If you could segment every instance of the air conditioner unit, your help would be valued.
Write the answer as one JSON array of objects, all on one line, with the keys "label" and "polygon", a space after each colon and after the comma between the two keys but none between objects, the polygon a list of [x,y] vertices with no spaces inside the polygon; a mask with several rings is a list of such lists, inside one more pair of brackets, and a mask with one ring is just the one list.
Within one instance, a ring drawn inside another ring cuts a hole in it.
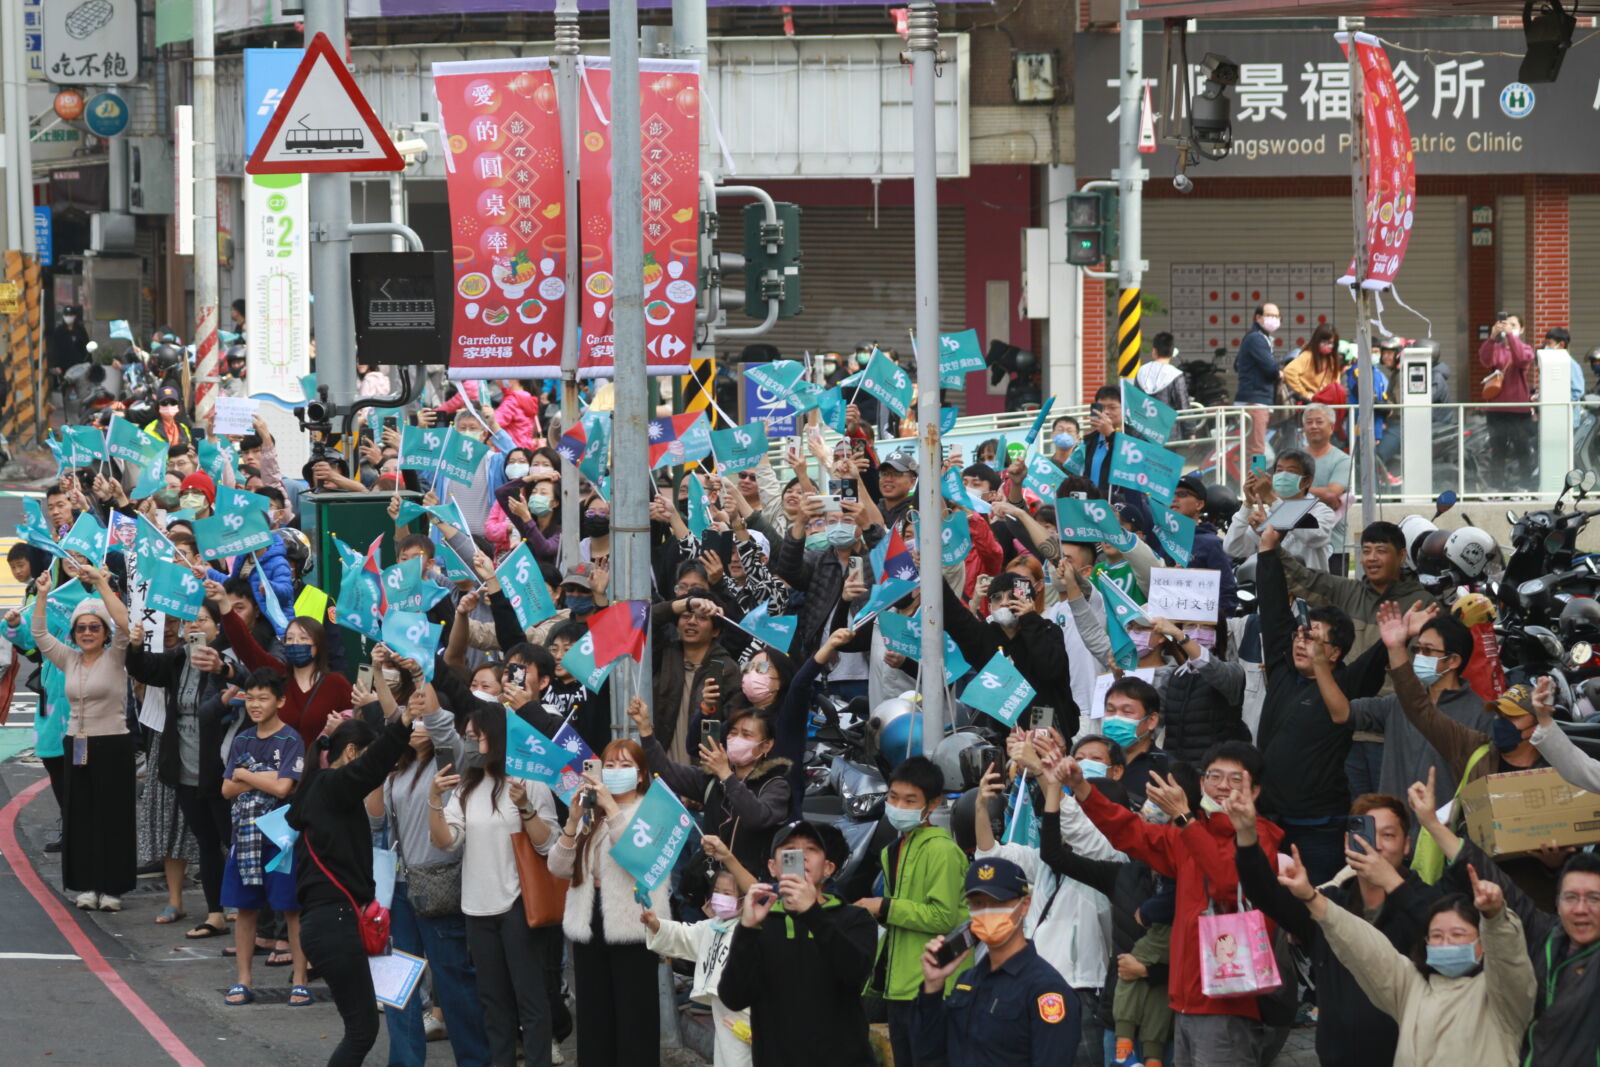
[{"label": "air conditioner unit", "polygon": [[99,212],[90,214],[90,251],[97,253],[106,254],[129,253],[136,251],[136,224],[133,215],[108,212]]},{"label": "air conditioner unit", "polygon": [[83,259],[84,299],[89,317],[97,321],[107,321],[115,319],[138,320],[143,279],[143,260],[138,257],[107,258],[98,256],[88,256]]},{"label": "air conditioner unit", "polygon": [[133,214],[171,214],[174,209],[175,192],[172,148],[166,139],[158,137],[136,137],[128,139],[127,160],[128,208]]}]

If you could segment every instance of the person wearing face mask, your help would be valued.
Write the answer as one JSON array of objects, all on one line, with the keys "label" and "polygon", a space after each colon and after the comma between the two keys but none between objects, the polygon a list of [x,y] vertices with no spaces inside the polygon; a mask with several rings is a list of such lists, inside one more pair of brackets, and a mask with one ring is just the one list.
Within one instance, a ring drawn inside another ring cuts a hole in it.
[{"label": "person wearing face mask", "polygon": [[1496,486],[1512,489],[1530,484],[1535,464],[1536,437],[1532,408],[1527,406],[1533,397],[1537,354],[1522,337],[1522,324],[1516,315],[1508,315],[1496,321],[1479,350],[1478,362],[1488,373],[1482,383],[1483,396],[1495,405],[1486,410],[1490,444],[1488,462],[1497,479]]},{"label": "person wearing face mask", "polygon": [[[640,1010],[640,1005],[654,1005],[657,994],[657,958],[645,945],[649,931],[641,917],[641,902],[635,896],[635,879],[611,855],[613,844],[624,836],[651,783],[645,753],[633,739],[616,739],[600,753],[601,769],[585,769],[584,780],[548,860],[551,875],[570,879],[562,927],[571,942],[575,976],[578,1045],[588,1067],[634,1067],[659,1061],[659,1015],[654,1010]],[[649,895],[648,909],[656,914],[669,914],[668,884],[664,879]],[[723,995],[730,1007],[744,1007]]]},{"label": "person wearing face mask", "polygon": [[861,581],[874,582],[865,557],[888,533],[881,511],[868,497],[862,497],[856,506],[842,501],[840,510],[824,511],[824,500],[808,492],[776,548],[770,564],[770,572],[804,595],[790,652],[797,657],[812,654],[831,631],[847,623],[852,607],[843,597],[853,560],[859,558]]},{"label": "person wearing face mask", "polygon": [[1343,368],[1338,332],[1331,323],[1321,323],[1314,329],[1304,348],[1282,368],[1282,379],[1296,403],[1305,404],[1328,386],[1338,381]]},{"label": "person wearing face mask", "polygon": [[[1270,512],[1281,502],[1308,498],[1316,472],[1316,461],[1305,451],[1291,449],[1278,452],[1273,472],[1253,474],[1246,482],[1245,493],[1247,506],[1233,513],[1222,547],[1230,558],[1242,560],[1259,550],[1261,530]],[[1310,516],[1316,525],[1300,525],[1284,534],[1280,542],[1284,550],[1309,570],[1327,572],[1332,534],[1338,520],[1333,510],[1313,497]]]},{"label": "person wearing face mask", "polygon": [[1234,404],[1249,407],[1250,427],[1248,450],[1251,455],[1266,454],[1266,434],[1271,414],[1267,407],[1274,403],[1280,372],[1272,335],[1280,328],[1281,320],[1277,304],[1266,302],[1256,306],[1252,324],[1241,341],[1234,362],[1238,382]]},{"label": "person wearing face mask", "polygon": [[1028,707],[1052,709],[1055,725],[1066,737],[1076,734],[1079,723],[1079,707],[1072,694],[1070,670],[1062,628],[1036,611],[1035,586],[1030,578],[1008,571],[997,576],[988,586],[989,620],[984,623],[971,613],[947,583],[944,587],[946,631],[970,664],[988,663],[997,652],[1004,652],[1036,692]]},{"label": "person wearing face mask", "polygon": [[1146,632],[1159,662],[1152,683],[1160,696],[1164,734],[1163,749],[1171,758],[1192,763],[1214,744],[1227,740],[1250,741],[1251,732],[1243,719],[1242,707],[1245,684],[1245,667],[1235,660],[1227,659],[1214,651],[1218,631],[1212,626],[1190,623],[1177,624],[1162,618],[1153,618]]},{"label": "person wearing face mask", "polygon": [[880,854],[884,896],[856,900],[856,905],[866,910],[885,929],[866,992],[887,1001],[889,1033],[896,1064],[916,1064],[912,1043],[914,1004],[923,980],[919,961],[931,936],[954,929],[966,916],[961,885],[968,861],[948,830],[928,822],[943,793],[943,772],[927,757],[913,756],[899,764],[890,774],[884,817],[898,835]]},{"label": "person wearing face mask", "polygon": [[1091,706],[1096,675],[1110,668],[1111,644],[1107,626],[1103,595],[1091,579],[1096,556],[1094,544],[1062,542],[1061,557],[1053,567],[1053,582],[1057,600],[1043,611],[1044,617],[1056,623],[1061,629],[1066,650],[1073,698],[1079,709]]},{"label": "person wearing face mask", "polygon": [[183,446],[187,448],[192,444],[192,431],[185,414],[181,395],[175,387],[165,385],[158,394],[156,404],[157,418],[144,426],[144,431],[164,441],[171,447]]},{"label": "person wearing face mask", "polygon": [[50,331],[47,341],[48,364],[53,384],[58,388],[62,376],[66,371],[90,358],[87,346],[90,339],[82,318],[82,309],[78,304],[62,305],[60,320]]},{"label": "person wearing face mask", "polygon": [[[1056,969],[1042,959],[1024,932],[1026,917],[1033,906],[1032,889],[1021,867],[1005,859],[985,858],[970,865],[962,885],[971,917],[971,932],[986,948],[985,956],[969,967],[971,949],[946,964],[937,957],[945,936],[931,939],[921,957],[922,985],[914,1004],[912,1047],[919,1063],[1020,1065],[1071,1063],[1079,1042],[1080,1020],[1078,998]],[[956,975],[953,990],[945,997],[946,984]],[[1008,1005],[1004,1015],[993,1010],[995,1004]]]},{"label": "person wearing face mask", "polygon": [[[651,769],[677,795],[703,799],[703,831],[722,840],[746,869],[759,869],[759,861],[768,854],[773,831],[787,819],[791,805],[790,760],[772,757],[776,728],[772,713],[749,706],[729,713],[725,726],[700,738],[698,767],[672,761],[654,732],[650,712],[642,698],[634,697],[626,710],[639,731],[640,742]],[[765,673],[753,676],[765,681]]]},{"label": "person wearing face mask", "polygon": [[1156,735],[1162,724],[1163,710],[1160,695],[1151,684],[1129,673],[1113,682],[1104,699],[1104,715],[1100,732],[1123,749],[1127,767],[1122,779],[1130,805],[1136,809],[1144,804],[1148,782],[1153,776],[1170,772],[1173,758],[1162,748],[1156,745]]},{"label": "person wearing face mask", "polygon": [[1395,1064],[1452,1063],[1507,1067],[1520,1064],[1524,1032],[1533,1015],[1538,989],[1520,918],[1507,905],[1501,886],[1467,868],[1472,895],[1447,895],[1427,910],[1425,933],[1408,955],[1396,948],[1382,932],[1316,891],[1298,858],[1277,879],[1308,909],[1337,958],[1347,967],[1376,1006],[1398,1023]]},{"label": "person wearing face mask", "polygon": [[[323,732],[329,715],[351,707],[351,684],[343,675],[329,669],[328,640],[322,622],[307,616],[295,616],[284,631],[280,657],[268,653],[258,642],[235,604],[235,610],[223,617],[223,629],[230,646],[248,669],[270,668],[286,675],[282,716],[284,722],[298,731],[309,750]],[[214,580],[205,582],[207,599],[221,599],[225,592]]]},{"label": "person wearing face mask", "polygon": [[513,530],[528,544],[536,559],[554,563],[559,553],[560,535],[560,494],[558,478],[552,469],[542,463],[533,466],[528,451],[514,449],[503,467],[504,482],[497,486],[485,529],[486,534],[498,550],[503,551],[511,545],[510,535]]},{"label": "person wearing face mask", "polygon": [[1053,422],[1051,442],[1053,449],[1051,459],[1059,467],[1066,470],[1078,446],[1080,438],[1080,429],[1077,420],[1070,417],[1060,417]]},{"label": "person wearing face mask", "polygon": [[749,1031],[750,1015],[748,1010],[733,1011],[722,1002],[717,992],[742,906],[742,897],[733,874],[724,869],[718,871],[711,883],[711,893],[703,909],[706,919],[693,924],[658,918],[652,911],[645,910],[640,917],[649,931],[645,947],[664,957],[695,962],[694,979],[689,993],[691,1001],[710,1006],[714,1034],[714,1067],[749,1067],[753,1062],[750,1042],[740,1039],[739,1031]]}]

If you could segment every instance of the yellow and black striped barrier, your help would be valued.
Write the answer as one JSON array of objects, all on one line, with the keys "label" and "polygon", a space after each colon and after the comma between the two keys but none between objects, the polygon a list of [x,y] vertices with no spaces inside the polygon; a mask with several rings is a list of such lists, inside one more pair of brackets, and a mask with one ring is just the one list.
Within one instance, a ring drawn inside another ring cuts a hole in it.
[{"label": "yellow and black striped barrier", "polygon": [[1141,331],[1141,288],[1126,288],[1119,291],[1118,306],[1118,375],[1124,378],[1132,378],[1138,370],[1142,344]]}]

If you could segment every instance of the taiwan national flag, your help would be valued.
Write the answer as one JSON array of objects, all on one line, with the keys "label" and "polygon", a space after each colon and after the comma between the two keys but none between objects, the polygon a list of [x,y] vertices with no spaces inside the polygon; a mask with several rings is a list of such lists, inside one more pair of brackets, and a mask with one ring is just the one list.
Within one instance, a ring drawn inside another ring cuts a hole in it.
[{"label": "taiwan national flag", "polygon": [[897,527],[890,532],[887,538],[888,546],[878,574],[878,582],[883,583],[893,580],[916,581],[918,576],[916,564]]},{"label": "taiwan national flag", "polygon": [[[899,532],[896,528],[874,549],[872,561],[878,571],[878,581],[870,587],[868,599],[856,613],[850,624],[852,629],[858,629],[867,621],[894,604],[917,587],[919,579],[917,565]],[[877,558],[880,550],[883,557]]]},{"label": "taiwan national flag", "polygon": [[650,420],[648,428],[650,462],[652,471],[662,467],[678,465],[705,458],[711,454],[710,430],[706,412],[681,414]]},{"label": "taiwan national flag", "polygon": [[570,723],[566,721],[552,738],[553,743],[567,755],[567,761],[562,769],[559,785],[552,787],[563,802],[569,804],[583,781],[581,771],[584,760],[594,758],[595,754]]},{"label": "taiwan national flag", "polygon": [[589,626],[593,642],[595,664],[604,666],[625,655],[639,661],[642,655],[649,610],[648,604],[641,601],[623,601],[611,605],[595,613],[590,619]]}]

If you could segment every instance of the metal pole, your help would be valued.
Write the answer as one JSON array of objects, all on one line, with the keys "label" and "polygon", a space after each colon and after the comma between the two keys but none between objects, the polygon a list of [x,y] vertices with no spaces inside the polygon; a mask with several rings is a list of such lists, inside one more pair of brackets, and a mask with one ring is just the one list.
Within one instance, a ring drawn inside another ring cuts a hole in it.
[{"label": "metal pole", "polygon": [[[404,179],[404,170],[390,173],[388,181],[389,189],[389,218],[392,223],[403,226],[406,222]],[[391,237],[391,252],[403,252],[408,249],[404,237],[397,233]]]},{"label": "metal pole", "polygon": [[21,42],[24,38],[20,0],[0,0],[0,79],[3,83],[3,107],[0,113],[5,129],[5,151],[0,163],[5,169],[5,183],[2,191],[5,201],[5,239],[0,248],[23,249],[23,233],[32,231],[31,207],[31,175],[22,168],[23,153],[26,149],[29,133],[27,121],[18,117],[26,115],[26,78]]},{"label": "metal pole", "polygon": [[1141,323],[1142,249],[1142,186],[1145,173],[1141,165],[1138,143],[1144,96],[1143,51],[1143,21],[1131,16],[1135,0],[1121,0],[1121,53],[1119,149],[1119,248],[1117,336],[1117,365],[1119,377],[1131,378],[1137,371],[1142,345]]},{"label": "metal pole", "polygon": [[[615,397],[611,523],[612,535],[612,599],[647,602],[651,599],[648,504],[652,491],[646,427],[652,411],[649,395],[655,383],[647,374],[643,309],[643,240],[639,78],[639,41],[637,0],[613,0],[610,8],[611,108],[613,199]],[[647,641],[639,674],[626,669],[613,673],[612,696],[613,727],[622,736],[629,730],[625,707],[635,693],[651,700],[651,652]]]},{"label": "metal pole", "polygon": [[[564,216],[565,247],[564,268],[565,293],[578,294],[579,250],[578,174],[579,169],[578,116],[580,86],[578,63],[580,33],[577,0],[558,0],[555,15],[554,69],[563,148]],[[561,367],[560,400],[561,422],[564,430],[579,423],[577,371],[579,364],[581,302],[573,296],[565,302]],[[559,565],[563,568],[576,564],[579,556],[579,474],[575,463],[561,460],[560,541]]]},{"label": "metal pole", "polygon": [[219,384],[218,314],[219,292],[217,220],[216,139],[217,125],[215,71],[214,0],[194,0],[194,135],[195,249],[193,257],[196,323],[193,340],[198,355],[194,413],[197,424],[210,428]]},{"label": "metal pole", "polygon": [[920,578],[922,630],[919,687],[922,699],[924,753],[930,756],[944,736],[945,709],[942,532],[943,505],[939,481],[942,462],[939,417],[938,203],[935,80],[939,61],[938,16],[934,3],[919,0],[910,11],[908,44],[912,67],[913,111],[915,318],[917,341],[918,507],[920,518],[917,534]]},{"label": "metal pole", "polygon": [[[700,67],[700,84],[706,96],[710,96],[707,85],[710,74],[708,60],[707,0],[672,0],[672,55],[677,59],[697,61]],[[700,170],[711,174],[714,182],[719,182],[723,179],[721,155],[713,149],[711,142],[713,135],[709,114],[702,108],[702,119],[699,126]]]},{"label": "metal pole", "polygon": [[[348,174],[308,174],[308,208],[312,240],[309,252],[313,286],[317,297],[311,308],[317,358],[315,367],[319,385],[328,386],[330,399],[342,403],[355,395],[354,322],[349,277],[350,233],[350,178]],[[345,0],[306,0],[304,7],[304,34],[308,42],[319,32],[326,35],[336,51],[342,55],[346,46]]]},{"label": "metal pole", "polygon": [[1352,138],[1352,215],[1354,224],[1357,296],[1357,342],[1359,445],[1358,459],[1362,523],[1365,527],[1378,519],[1376,483],[1374,388],[1371,354],[1371,291],[1360,285],[1367,273],[1370,252],[1367,237],[1367,179],[1368,151],[1364,110],[1364,78],[1354,34],[1365,25],[1361,18],[1346,18],[1345,24],[1350,34],[1348,45],[1351,90],[1350,115]]}]

